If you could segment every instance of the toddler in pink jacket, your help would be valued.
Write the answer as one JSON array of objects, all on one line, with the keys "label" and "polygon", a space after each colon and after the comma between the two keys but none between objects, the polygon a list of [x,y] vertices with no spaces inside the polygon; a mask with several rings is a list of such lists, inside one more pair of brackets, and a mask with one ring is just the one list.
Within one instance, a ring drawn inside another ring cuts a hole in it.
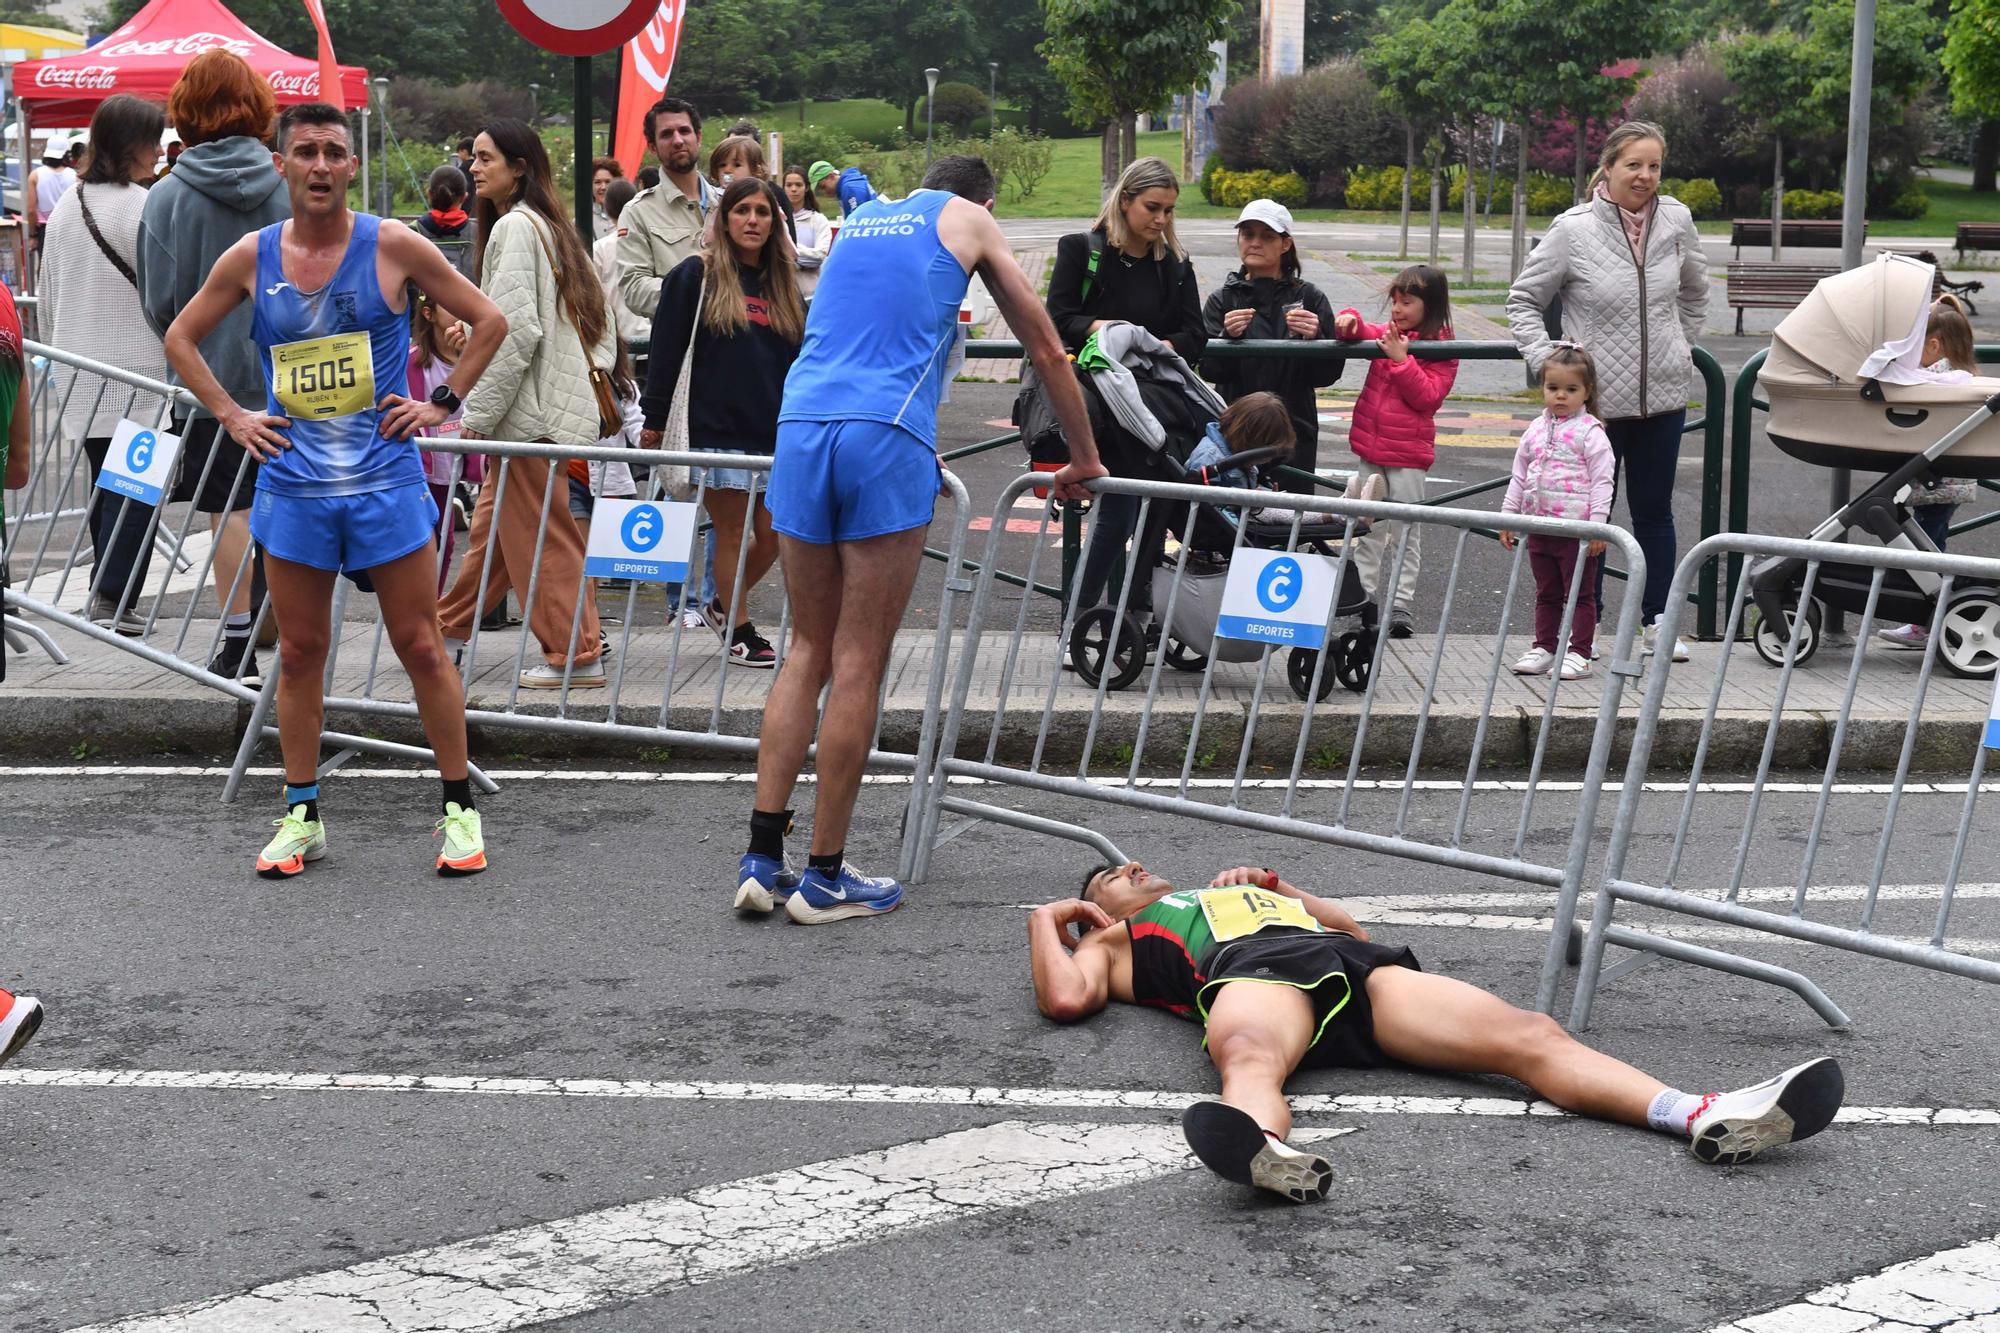
[{"label": "toddler in pink jacket", "polygon": [[[1615,459],[1607,434],[1595,414],[1597,381],[1594,363],[1586,351],[1572,343],[1557,343],[1544,362],[1542,377],[1545,411],[1523,432],[1501,512],[1602,523],[1608,518],[1614,491]],[[1596,565],[1606,546],[1600,539],[1586,544],[1582,577],[1574,580],[1579,544],[1568,538],[1528,535],[1528,556],[1537,591],[1534,646],[1511,668],[1518,675],[1544,675],[1556,669],[1564,681],[1588,676],[1598,609],[1596,597]],[[1573,581],[1578,589],[1566,651],[1559,639],[1563,612]],[[1517,534],[1504,528],[1499,534],[1503,546],[1512,551]]]},{"label": "toddler in pink jacket", "polygon": [[[1424,500],[1424,479],[1435,457],[1435,417],[1455,379],[1458,362],[1410,356],[1411,341],[1451,339],[1448,279],[1442,270],[1430,265],[1414,265],[1397,274],[1389,286],[1390,322],[1380,325],[1367,323],[1350,307],[1335,317],[1335,335],[1342,340],[1373,339],[1380,345],[1385,356],[1370,363],[1367,379],[1354,410],[1349,443],[1358,459],[1354,493],[1360,493],[1372,476],[1382,476],[1388,501],[1415,504]],[[1393,566],[1406,524],[1378,521],[1369,535],[1356,541],[1353,557],[1358,574],[1372,599],[1381,600],[1385,561]],[[1413,631],[1410,610],[1418,577],[1420,553],[1417,529],[1410,529],[1391,601],[1389,629],[1392,638],[1408,638]]]}]

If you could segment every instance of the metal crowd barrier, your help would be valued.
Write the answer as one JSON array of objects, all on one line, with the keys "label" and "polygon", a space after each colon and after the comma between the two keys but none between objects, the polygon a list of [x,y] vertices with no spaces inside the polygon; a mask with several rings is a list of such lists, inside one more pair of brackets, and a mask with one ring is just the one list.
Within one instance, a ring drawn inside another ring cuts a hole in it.
[{"label": "metal crowd barrier", "polygon": [[[1732,456],[1731,476],[1748,474],[1742,454],[1726,454],[1728,383],[1719,363],[1707,349],[1695,346],[1691,357],[1704,386],[1700,414],[1691,414],[1682,434],[1702,436],[1703,446],[1700,535],[1704,538],[1726,530],[1742,530],[1734,521],[1724,528],[1724,464]],[[1385,355],[1373,342],[1328,340],[1248,340],[1212,339],[1203,350],[1202,362],[1268,358],[1294,360],[1336,359],[1369,361]],[[1464,340],[1445,343],[1412,343],[1409,351],[1420,359],[1452,359],[1465,361],[1522,360],[1521,352],[1509,341]],[[1709,566],[1690,595],[1697,605],[1696,634],[1703,639],[1714,638],[1721,575],[1717,566]],[[1425,499],[1426,506],[1448,507],[1507,486],[1508,473]],[[1018,341],[972,340],[965,346],[967,359],[1017,359],[1024,354]],[[949,452],[945,461],[1019,443],[1019,432],[1012,432]],[[1066,595],[1077,542],[1075,525],[1066,529],[1066,557],[1059,587],[1039,590]],[[1287,474],[1321,488],[1337,484],[1303,471],[1286,469]],[[1630,578],[1629,569],[1607,571],[1612,578]],[[1738,379],[1739,405],[1745,381]]]},{"label": "metal crowd barrier", "polygon": [[[1640,868],[1634,853],[1642,818],[1660,802],[1645,784],[1656,750],[1662,705],[1673,672],[1698,670],[1657,655],[1640,709],[1582,956],[1569,1026],[1580,1030],[1588,1021],[1598,988],[1660,957],[1693,963],[1791,989],[1833,1026],[1847,1026],[1847,1016],[1812,980],[1796,971],[1725,950],[1614,922],[1620,903],[1631,903],[1684,916],[1730,931],[1829,947],[1990,982],[2000,982],[2000,962],[1952,947],[1951,915],[1975,827],[1986,762],[1975,719],[1964,722],[1973,752],[1957,826],[1942,855],[1924,856],[1916,833],[1897,841],[1898,817],[1914,763],[1936,764],[1936,753],[1918,754],[1918,736],[1954,594],[2000,600],[2000,559],[1727,533],[1700,543],[1679,564],[1659,631],[1663,642],[1677,630],[1682,594],[1705,562],[1727,552],[1739,567],[1723,641],[1714,663],[1709,703],[1670,839],[1653,824],[1644,833],[1649,848],[1667,841],[1664,866]],[[1880,831],[1865,883],[1827,886],[1816,872],[1868,647],[1886,580],[1898,572],[1942,580],[1908,707],[1894,778],[1881,793]],[[1829,561],[1872,571],[1812,815],[1795,871],[1787,864],[1796,833],[1759,824],[1780,750],[1787,695],[1804,643],[1819,647],[1814,593]],[[1758,767],[1750,783],[1703,795],[1702,778],[1733,653],[1740,660],[1739,630],[1753,638],[1759,656],[1778,659],[1779,672]],[[1745,605],[1753,574],[1743,557],[1782,556],[1808,562],[1786,615],[1811,626],[1811,634],[1778,635]],[[1721,875],[1687,855],[1698,840],[1728,829],[1737,844]],[[1925,884],[1884,885],[1893,844],[1900,864],[1924,865]],[[1542,990],[1552,995],[1559,961],[1552,947]],[[1791,887],[1745,888],[1746,878],[1759,873]],[[1613,945],[1637,951],[1607,967],[1606,948]],[[1848,903],[1857,904],[1849,920],[1838,921]],[[1975,619],[1994,620],[1989,606]]]},{"label": "metal crowd barrier", "polygon": [[[1151,812],[1511,879],[1560,891],[1550,954],[1560,959],[1596,823],[1595,812],[1626,679],[1638,675],[1639,598],[1623,597],[1615,621],[1600,625],[1601,657],[1588,681],[1540,680],[1540,699],[1508,672],[1510,662],[1529,644],[1515,612],[1534,597],[1525,541],[1515,546],[1500,597],[1462,577],[1467,541],[1495,521],[1492,513],[1265,492],[1256,493],[1263,550],[1316,551],[1332,561],[1335,595],[1323,627],[1327,649],[1258,649],[1250,660],[1221,664],[1215,642],[1198,651],[1217,618],[1200,578],[1217,576],[1186,540],[1154,584],[1153,609],[1164,634],[1150,655],[1125,622],[1141,560],[1131,560],[1106,609],[1069,607],[1059,635],[1029,625],[1029,596],[1018,597],[1010,617],[997,612],[1005,523],[1017,499],[1045,477],[1030,473],[1002,491],[978,574],[932,780],[922,795],[916,878],[924,877],[937,846],[980,820],[1081,843],[1114,863],[1129,858],[1091,822],[1086,803]],[[1383,552],[1384,587],[1394,587],[1415,529],[1423,528],[1430,559],[1449,569],[1437,631],[1391,642],[1385,612],[1349,587],[1354,537],[1370,521],[1406,524]],[[1519,710],[1526,694],[1539,717],[1514,809],[1474,813],[1474,796],[1499,710]],[[1093,523],[1105,522],[1107,497],[1135,497],[1142,532],[1154,506],[1164,506],[1185,536],[1195,525],[1175,513],[1189,503],[1219,514],[1251,493],[1222,488],[1104,478],[1094,483]],[[1595,692],[1595,722],[1574,804],[1539,788],[1558,704]],[[1418,774],[1433,726],[1471,728],[1467,762],[1448,818],[1418,810]],[[1513,516],[1517,531],[1577,541],[1601,540],[1643,573],[1643,555],[1630,533],[1605,525]],[[1059,519],[1046,501],[1029,547],[1025,582],[1032,587]],[[1374,720],[1390,694],[1414,705],[1412,722],[1390,731]],[[1403,769],[1400,785],[1361,781],[1361,766],[1393,760]],[[1253,524],[1234,520],[1225,562],[1242,558]],[[1578,560],[1559,630],[1566,643],[1584,562]],[[1088,669],[1069,676],[1059,666],[1060,643]],[[1037,813],[1035,797],[1063,797],[1055,813]],[[1252,779],[1251,765],[1280,776]],[[1559,839],[1561,856],[1539,853]],[[946,814],[967,820],[947,831]],[[1123,677],[1133,697],[1113,690]]]}]

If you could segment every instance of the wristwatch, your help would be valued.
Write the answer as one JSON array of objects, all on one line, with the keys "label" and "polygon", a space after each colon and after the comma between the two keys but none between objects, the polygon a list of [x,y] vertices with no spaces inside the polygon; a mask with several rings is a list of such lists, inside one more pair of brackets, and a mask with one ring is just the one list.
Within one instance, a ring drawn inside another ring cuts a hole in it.
[{"label": "wristwatch", "polygon": [[440,383],[434,388],[429,396],[429,402],[444,408],[448,414],[456,413],[461,408],[461,399],[453,392],[448,383]]}]

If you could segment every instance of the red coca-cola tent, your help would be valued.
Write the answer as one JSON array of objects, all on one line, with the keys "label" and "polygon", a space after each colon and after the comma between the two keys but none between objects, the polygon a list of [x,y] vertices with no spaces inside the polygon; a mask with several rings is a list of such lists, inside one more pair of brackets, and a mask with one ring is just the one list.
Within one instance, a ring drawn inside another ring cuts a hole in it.
[{"label": "red coca-cola tent", "polygon": [[[321,100],[318,60],[291,54],[254,32],[217,0],[154,0],[94,47],[64,57],[24,62],[14,67],[14,87],[38,127],[86,126],[99,103],[117,93],[128,93],[164,103],[189,59],[212,49],[227,49],[241,56],[270,83],[279,105]],[[341,85],[347,107],[361,107],[367,100],[367,70],[341,65]]]}]

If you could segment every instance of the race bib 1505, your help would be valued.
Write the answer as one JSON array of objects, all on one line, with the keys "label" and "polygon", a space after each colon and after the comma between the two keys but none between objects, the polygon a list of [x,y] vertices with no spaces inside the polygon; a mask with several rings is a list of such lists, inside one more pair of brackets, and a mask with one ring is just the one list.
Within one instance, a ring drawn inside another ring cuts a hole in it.
[{"label": "race bib 1505", "polygon": [[1199,900],[1213,937],[1219,943],[1254,934],[1268,926],[1289,926],[1317,932],[1324,930],[1323,926],[1306,912],[1300,900],[1247,885],[1227,888],[1201,890]]},{"label": "race bib 1505", "polygon": [[276,345],[271,348],[273,393],[288,416],[301,420],[325,420],[367,411],[375,405],[372,349],[367,333],[348,333]]}]

